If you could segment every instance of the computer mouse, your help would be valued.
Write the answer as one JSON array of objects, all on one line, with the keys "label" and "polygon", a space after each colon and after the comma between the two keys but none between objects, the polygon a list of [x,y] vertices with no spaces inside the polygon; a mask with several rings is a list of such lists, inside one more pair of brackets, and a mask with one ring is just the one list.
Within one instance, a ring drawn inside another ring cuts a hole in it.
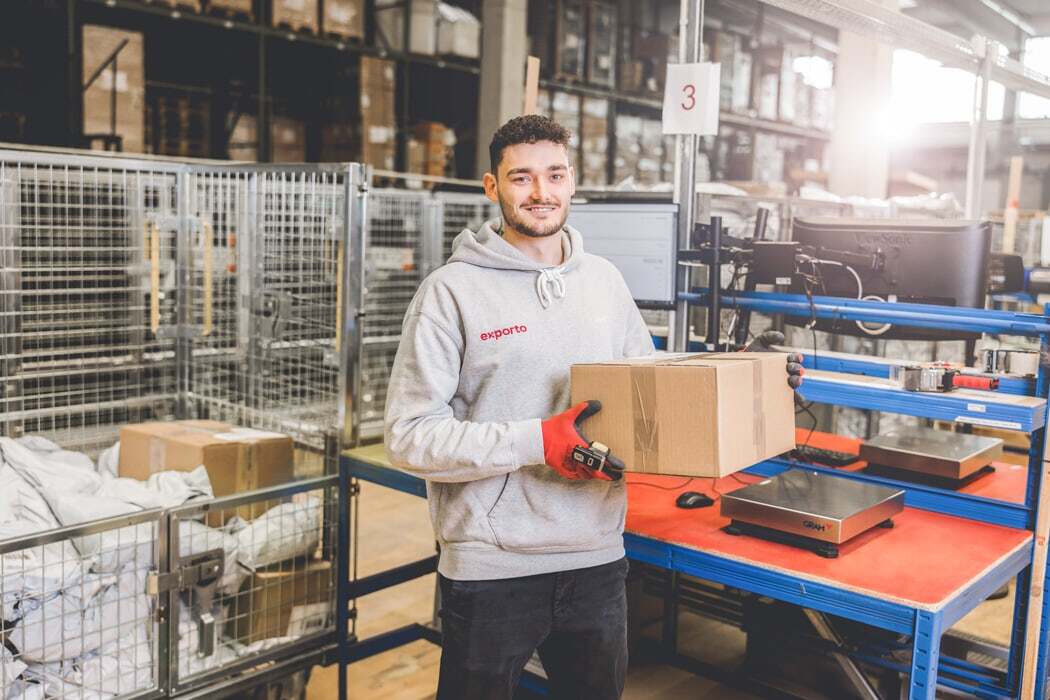
[{"label": "computer mouse", "polygon": [[689,509],[699,508],[712,506],[714,502],[709,496],[703,493],[692,491],[687,491],[679,495],[676,500],[676,506],[680,508]]}]

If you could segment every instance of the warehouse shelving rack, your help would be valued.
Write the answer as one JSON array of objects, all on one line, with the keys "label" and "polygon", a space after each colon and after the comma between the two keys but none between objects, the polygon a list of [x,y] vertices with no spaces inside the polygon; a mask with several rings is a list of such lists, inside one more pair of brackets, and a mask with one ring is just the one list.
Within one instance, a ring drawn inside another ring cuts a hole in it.
[{"label": "warehouse shelving rack", "polygon": [[[1023,403],[973,395],[905,393],[886,382],[850,381],[850,373],[873,377],[888,377],[888,363],[858,358],[833,357],[827,365],[819,354],[807,355],[806,366],[816,371],[807,375],[803,393],[809,401],[979,425],[990,425],[1031,435],[1025,502],[1011,503],[811,464],[805,468],[840,478],[904,488],[907,506],[1035,532],[1031,566],[1018,575],[1008,671],[998,684],[985,680],[977,687],[966,685],[966,674],[951,676],[959,667],[956,660],[947,660],[941,683],[985,697],[1030,697],[1031,687],[1040,699],[1046,691],[1047,641],[1044,626],[1048,612],[1040,595],[1046,575],[1046,527],[1039,516],[1049,508],[1050,479],[1045,479],[1046,400],[1050,389],[1050,374],[1043,364],[1034,382],[1016,381],[1007,384],[1010,399],[1020,394],[1042,400]],[[1044,351],[1050,346],[1050,307],[1042,315],[974,309],[867,301],[767,292],[741,292],[726,289],[722,298],[725,309],[746,309],[766,313],[874,323],[893,323],[912,327],[1025,336],[1038,339]],[[769,477],[799,465],[790,459],[775,459],[758,464],[747,471]],[[705,303],[709,297],[706,288],[678,294],[684,305]],[[872,622],[890,630],[889,621],[872,618]],[[933,626],[925,632],[939,635],[943,630]],[[929,661],[936,666],[938,659],[935,651]],[[912,697],[922,696],[913,686]]]}]

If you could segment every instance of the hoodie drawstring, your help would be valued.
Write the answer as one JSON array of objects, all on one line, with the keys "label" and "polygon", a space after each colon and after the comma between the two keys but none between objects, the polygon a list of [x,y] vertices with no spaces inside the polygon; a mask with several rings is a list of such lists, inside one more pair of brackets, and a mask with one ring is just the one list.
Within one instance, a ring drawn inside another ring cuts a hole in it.
[{"label": "hoodie drawstring", "polygon": [[562,299],[565,295],[565,286],[561,268],[548,268],[539,271],[536,281],[536,290],[541,306],[545,309],[549,307],[553,298]]}]

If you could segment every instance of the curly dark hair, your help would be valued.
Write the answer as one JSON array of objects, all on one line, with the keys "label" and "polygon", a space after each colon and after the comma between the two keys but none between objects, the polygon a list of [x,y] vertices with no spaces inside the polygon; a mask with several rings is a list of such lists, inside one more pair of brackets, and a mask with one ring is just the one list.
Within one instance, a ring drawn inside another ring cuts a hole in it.
[{"label": "curly dark hair", "polygon": [[549,141],[564,146],[568,145],[571,134],[566,128],[546,116],[531,114],[514,118],[506,122],[495,132],[489,146],[491,174],[495,175],[502,158],[503,151],[506,147],[524,143],[535,143],[541,141]]}]

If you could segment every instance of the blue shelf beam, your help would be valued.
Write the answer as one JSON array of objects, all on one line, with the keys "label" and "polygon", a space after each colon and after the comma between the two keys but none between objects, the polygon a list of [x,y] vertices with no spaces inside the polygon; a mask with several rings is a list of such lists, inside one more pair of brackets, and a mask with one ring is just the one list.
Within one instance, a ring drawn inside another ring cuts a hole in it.
[{"label": "blue shelf beam", "polygon": [[[797,317],[827,319],[853,322],[860,321],[876,324],[893,324],[914,327],[980,333],[1031,336],[1050,334],[1050,325],[1045,317],[1034,314],[935,305],[894,303],[847,299],[836,297],[812,296],[812,302],[804,295],[788,294],[776,292],[751,292],[724,290],[720,299],[724,307],[734,307],[769,314],[783,314]],[[693,304],[705,304],[707,297],[707,289],[699,289],[692,292],[679,292],[678,299]]]},{"label": "blue shelf beam", "polygon": [[957,393],[907,392],[891,387],[875,385],[863,385],[808,375],[801,390],[806,400],[861,409],[876,410],[949,421],[962,422],[1030,433],[1044,425],[1046,417],[1046,405],[1028,406],[996,402],[994,392],[986,392],[991,400],[981,401],[971,393],[961,394]]}]

